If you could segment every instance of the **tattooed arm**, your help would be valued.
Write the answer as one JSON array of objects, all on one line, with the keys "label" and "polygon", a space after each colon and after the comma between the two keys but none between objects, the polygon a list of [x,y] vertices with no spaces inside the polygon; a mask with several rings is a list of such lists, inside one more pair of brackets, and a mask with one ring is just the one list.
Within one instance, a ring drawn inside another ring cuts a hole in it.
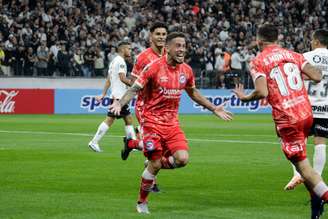
[{"label": "tattooed arm", "polygon": [[142,89],[142,87],[136,83],[134,83],[125,93],[122,98],[118,101],[114,101],[112,105],[109,108],[110,111],[116,115],[119,115],[121,110],[122,106],[126,105],[137,93],[138,91]]}]

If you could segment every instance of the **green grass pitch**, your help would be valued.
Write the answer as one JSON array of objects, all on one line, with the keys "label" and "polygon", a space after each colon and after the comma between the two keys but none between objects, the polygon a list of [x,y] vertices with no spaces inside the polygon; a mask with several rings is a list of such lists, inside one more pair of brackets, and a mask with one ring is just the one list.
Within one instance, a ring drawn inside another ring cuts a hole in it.
[{"label": "green grass pitch", "polygon": [[[104,153],[94,153],[88,149],[87,145],[105,115],[0,115],[0,219],[25,219],[64,218],[75,219],[158,218],[162,219],[169,218],[203,219],[207,218],[230,219],[301,219],[310,218],[309,196],[302,185],[293,192],[284,192],[283,188],[290,178],[292,173],[290,166],[282,153],[274,132],[274,126],[270,115],[236,115],[233,122],[225,122],[210,115],[180,115],[181,125],[189,140],[190,150],[190,162],[185,168],[161,171],[158,177],[158,182],[162,190],[161,194],[151,194],[149,204],[151,215],[138,215],[134,209],[138,193],[140,176],[142,172],[144,157],[140,152],[133,152],[127,161],[121,161],[120,152],[124,132],[123,121],[117,121],[100,143]],[[313,145],[308,145],[308,157],[312,157]]]}]

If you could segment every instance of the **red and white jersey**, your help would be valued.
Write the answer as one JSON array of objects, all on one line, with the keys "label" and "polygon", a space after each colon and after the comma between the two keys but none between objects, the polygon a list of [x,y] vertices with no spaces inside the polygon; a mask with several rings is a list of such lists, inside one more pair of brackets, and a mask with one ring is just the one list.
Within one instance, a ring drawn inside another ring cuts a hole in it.
[{"label": "red and white jersey", "polygon": [[[156,53],[151,47],[144,50],[144,51],[139,54],[134,65],[131,75],[137,78],[145,67],[149,64],[161,57],[158,53]],[[135,109],[137,112],[138,110],[140,115],[142,112],[143,101],[142,100],[142,95],[140,91],[138,94]],[[165,55],[165,50],[164,53]]]},{"label": "red and white jersey", "polygon": [[251,74],[254,81],[260,76],[264,76],[266,79],[269,93],[267,99],[272,107],[272,113],[274,121],[278,124],[293,124],[306,118],[313,115],[311,107],[301,74],[301,71],[307,62],[302,54],[296,53],[280,47],[280,46],[274,44],[265,48],[250,64]]},{"label": "red and white jersey", "polygon": [[144,126],[153,126],[157,125],[166,126],[175,126],[179,125],[178,118],[178,110],[182,91],[186,88],[191,87],[195,87],[194,75],[190,66],[184,63],[174,67],[167,64],[167,55],[150,64],[144,69],[135,83],[136,83],[143,88],[142,95],[144,104],[143,106],[142,121]]}]

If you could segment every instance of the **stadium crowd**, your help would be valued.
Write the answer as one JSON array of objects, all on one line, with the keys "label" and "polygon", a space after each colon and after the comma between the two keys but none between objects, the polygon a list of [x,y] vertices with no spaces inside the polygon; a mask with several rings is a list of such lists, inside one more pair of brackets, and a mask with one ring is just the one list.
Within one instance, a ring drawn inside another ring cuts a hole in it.
[{"label": "stadium crowd", "polygon": [[123,0],[119,1],[103,0],[14,0],[8,1],[0,0],[0,75],[13,76],[63,76],[104,77],[109,62],[115,57],[117,43],[122,40],[131,40],[135,56],[147,47],[148,43],[149,28],[152,21],[162,21],[168,24],[169,31],[178,30],[187,34],[188,40],[188,48],[187,61],[192,67],[196,75],[197,83],[202,87],[230,87],[232,81],[243,81],[248,87],[251,81],[247,74],[249,61],[257,54],[255,39],[256,28],[265,21],[271,22],[277,25],[280,30],[279,40],[283,46],[301,53],[309,50],[310,35],[315,28],[327,28],[328,14],[328,1],[286,0],[248,0],[242,1],[206,0]]}]

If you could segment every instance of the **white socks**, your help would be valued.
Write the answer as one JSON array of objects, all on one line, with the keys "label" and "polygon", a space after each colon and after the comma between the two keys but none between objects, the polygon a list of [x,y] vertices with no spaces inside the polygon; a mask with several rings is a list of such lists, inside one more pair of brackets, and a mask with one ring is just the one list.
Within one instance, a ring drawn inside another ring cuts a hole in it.
[{"label": "white socks", "polygon": [[326,160],[326,145],[324,144],[317,144],[319,145],[315,145],[315,148],[313,158],[313,169],[320,175],[322,175],[322,172],[324,168]]},{"label": "white socks", "polygon": [[149,169],[145,168],[142,174],[142,178],[143,178],[147,180],[154,180],[155,179],[155,175],[151,174],[148,170]]},{"label": "white socks", "polygon": [[92,140],[92,142],[98,144],[99,140],[103,137],[109,128],[107,124],[104,122],[102,122],[99,126],[97,131],[95,135]]},{"label": "white socks", "polygon": [[328,190],[328,188],[326,184],[322,181],[320,181],[313,189],[314,193],[319,197],[321,198]]},{"label": "white socks", "polygon": [[126,127],[125,125],[125,130],[126,136],[128,139],[132,139],[136,140],[137,139],[133,125],[127,125]]}]

